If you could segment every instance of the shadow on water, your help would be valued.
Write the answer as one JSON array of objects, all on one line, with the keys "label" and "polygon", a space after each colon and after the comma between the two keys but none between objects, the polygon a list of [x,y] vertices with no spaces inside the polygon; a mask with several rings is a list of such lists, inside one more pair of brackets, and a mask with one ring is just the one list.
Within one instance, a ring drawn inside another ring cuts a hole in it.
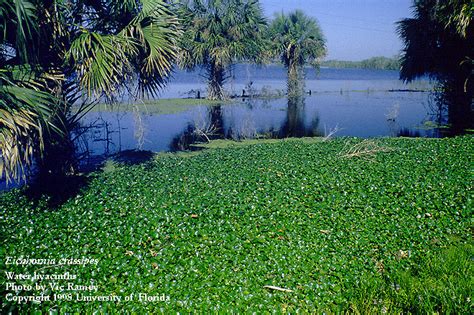
[{"label": "shadow on water", "polygon": [[470,82],[471,87],[465,89],[458,87],[463,85],[458,83],[457,85],[451,84],[445,84],[443,87],[443,92],[437,95],[437,100],[438,108],[442,113],[443,120],[448,122],[447,125],[449,127],[444,130],[446,136],[454,136],[467,133],[474,128],[474,104],[473,99],[474,83]]},{"label": "shadow on water", "polygon": [[[452,137],[465,134],[471,134],[474,127],[474,105],[473,98],[468,91],[451,86],[448,84],[438,84],[438,89],[432,92],[428,99],[427,106],[428,119],[424,123],[424,128],[432,130],[431,137]],[[397,136],[423,136],[418,132],[414,131],[407,128],[402,128]]]},{"label": "shadow on water", "polygon": [[[80,174],[59,176],[51,176],[32,179],[31,183],[25,189],[25,195],[33,204],[35,208],[42,208],[37,206],[41,204],[49,210],[53,210],[58,208],[70,199],[78,195],[80,191],[86,189],[91,181],[91,177],[88,174],[99,169],[106,159],[97,160],[95,165],[88,165],[82,169]],[[108,159],[116,163],[126,165],[134,165],[147,163],[153,159],[154,153],[150,151],[130,150],[125,150],[110,156]]]},{"label": "shadow on water", "polygon": [[[153,159],[154,153],[150,151],[138,150],[125,150],[112,155],[103,156],[95,158],[93,163],[85,164],[80,168],[81,172],[76,174],[56,175],[52,175],[46,176],[37,174],[28,180],[28,185],[25,186],[24,191],[25,196],[31,201],[35,208],[51,211],[56,209],[72,198],[78,195],[80,191],[86,189],[92,179],[89,174],[100,169],[106,160],[109,160],[119,164],[128,165],[134,165],[147,163]],[[27,183],[22,182],[12,186],[11,188],[18,188]],[[3,190],[6,190],[10,187],[6,186]],[[67,158],[65,155],[61,158]]]}]

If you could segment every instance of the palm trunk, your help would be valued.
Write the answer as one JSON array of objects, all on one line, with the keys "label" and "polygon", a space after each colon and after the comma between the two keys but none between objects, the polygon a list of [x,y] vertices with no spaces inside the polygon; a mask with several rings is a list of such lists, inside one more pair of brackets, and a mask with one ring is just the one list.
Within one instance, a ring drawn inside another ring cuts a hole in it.
[{"label": "palm trunk", "polygon": [[225,69],[220,65],[215,62],[212,62],[208,70],[209,75],[208,88],[208,94],[207,98],[211,100],[224,100],[226,97],[223,86],[225,79]]},{"label": "palm trunk", "polygon": [[38,159],[38,185],[49,188],[53,193],[56,188],[60,190],[60,186],[64,184],[67,177],[78,173],[78,163],[76,155],[76,147],[72,137],[75,122],[70,120],[71,105],[66,95],[65,82],[56,84],[52,91],[58,98],[62,99],[62,103],[58,104],[56,111],[57,116],[53,123],[59,130],[51,130],[45,135],[44,148],[42,155]]},{"label": "palm trunk", "polygon": [[295,60],[290,60],[290,61],[287,67],[287,79],[288,97],[299,96],[303,94],[304,86],[304,84],[302,76],[302,68],[297,64]]},{"label": "palm trunk", "polygon": [[451,130],[452,135],[456,135],[465,133],[466,129],[470,129],[474,127],[474,109],[473,104],[474,90],[471,85],[466,88],[465,76],[459,75],[450,81],[444,83],[444,100],[442,100],[448,104],[448,121],[451,126]]}]

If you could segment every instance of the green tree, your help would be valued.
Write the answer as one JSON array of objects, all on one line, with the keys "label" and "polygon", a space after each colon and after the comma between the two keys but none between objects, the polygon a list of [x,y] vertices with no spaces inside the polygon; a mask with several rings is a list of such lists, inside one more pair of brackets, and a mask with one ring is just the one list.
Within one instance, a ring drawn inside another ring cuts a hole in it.
[{"label": "green tree", "polygon": [[44,173],[61,175],[74,169],[74,165],[63,153],[74,151],[71,132],[85,112],[91,108],[100,97],[112,98],[117,92],[135,87],[135,96],[154,95],[165,83],[176,56],[176,41],[180,34],[178,19],[165,2],[160,0],[97,1],[83,0],[0,0],[0,97],[0,147],[1,153],[0,173],[8,174],[6,178],[19,177],[33,157],[37,157],[40,168]]},{"label": "green tree", "polygon": [[401,60],[402,66],[400,75],[402,79],[409,81],[427,74],[437,79],[443,79],[447,77],[464,76],[470,72],[468,68],[463,68],[461,63],[469,55],[472,59],[473,49],[473,43],[472,39],[473,33],[472,12],[470,19],[465,16],[464,5],[472,4],[470,0],[443,1],[431,0],[415,0],[413,8],[414,17],[405,19],[398,22],[398,32],[405,44]]},{"label": "green tree", "polygon": [[325,39],[317,21],[307,16],[300,9],[288,14],[289,15],[281,14],[277,15],[270,25],[269,30],[269,37],[272,43],[270,50],[274,57],[279,57],[287,69],[289,94],[294,93],[299,93],[299,83],[302,78],[304,65],[309,64],[317,68],[320,61],[326,54]]},{"label": "green tree", "polygon": [[180,66],[189,70],[199,66],[203,67],[207,70],[208,86],[207,99],[221,100],[226,98],[224,84],[229,74],[230,66],[235,62],[247,60],[257,60],[265,46],[264,32],[266,27],[266,23],[258,0],[190,0],[181,2],[181,9],[185,31],[180,43],[181,50],[178,62]]},{"label": "green tree", "polygon": [[399,57],[397,56],[390,58],[381,56],[379,57],[374,57],[360,61],[349,61],[331,60],[324,61],[320,64],[328,67],[339,68],[357,68],[370,69],[393,70],[399,70],[400,66]]},{"label": "green tree", "polygon": [[415,0],[413,7],[413,17],[398,21],[398,32],[405,44],[401,59],[401,66],[400,77],[407,82],[424,75],[428,75],[435,79],[444,87],[446,99],[449,107],[449,119],[456,128],[465,128],[472,124],[473,114],[471,107],[474,91],[474,86],[472,79],[474,66],[472,61],[474,57],[474,27],[473,18],[474,6],[471,0],[449,0],[445,1],[429,0]]}]

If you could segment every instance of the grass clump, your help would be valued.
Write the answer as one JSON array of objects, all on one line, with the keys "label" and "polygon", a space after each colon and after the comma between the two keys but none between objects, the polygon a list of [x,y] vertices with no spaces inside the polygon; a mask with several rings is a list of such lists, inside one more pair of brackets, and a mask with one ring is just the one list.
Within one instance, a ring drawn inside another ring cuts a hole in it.
[{"label": "grass clump", "polygon": [[[99,260],[96,266],[55,266],[39,271],[46,274],[68,272],[77,276],[74,284],[98,286],[98,290],[89,295],[136,296],[140,293],[152,296],[170,296],[166,301],[77,302],[64,300],[52,302],[17,304],[2,299],[2,309],[9,311],[108,312],[119,310],[135,313],[234,311],[251,312],[422,312],[464,313],[472,295],[472,233],[472,155],[474,143],[470,136],[450,139],[373,139],[377,148],[392,148],[375,152],[370,159],[342,157],[347,150],[364,141],[359,139],[336,139],[326,142],[309,139],[245,143],[233,146],[220,145],[191,156],[164,154],[146,163],[134,165],[116,164],[106,172],[92,174],[87,188],[57,208],[51,210],[43,200],[29,200],[19,189],[0,196],[1,261],[10,256],[53,259],[86,257]],[[34,273],[39,266],[3,264],[2,270],[20,273]],[[0,282],[2,298],[13,291],[5,290],[7,281],[2,271]],[[70,291],[58,292],[47,289],[36,294],[75,293]],[[29,291],[18,291],[16,295],[29,295]],[[33,284],[28,279],[18,283]],[[274,290],[272,286],[290,291]]]}]

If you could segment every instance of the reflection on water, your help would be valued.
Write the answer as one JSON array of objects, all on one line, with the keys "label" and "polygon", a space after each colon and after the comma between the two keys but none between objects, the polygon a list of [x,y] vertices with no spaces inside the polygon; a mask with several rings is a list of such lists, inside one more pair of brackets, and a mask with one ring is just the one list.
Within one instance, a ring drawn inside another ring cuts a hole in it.
[{"label": "reflection on water", "polygon": [[128,110],[121,109],[89,113],[83,120],[83,124],[89,125],[96,121],[101,123],[84,134],[87,139],[85,147],[92,156],[117,153],[121,150],[140,149],[154,151],[170,151],[190,149],[190,144],[198,142],[206,142],[213,139],[232,139],[237,140],[260,137],[269,138],[303,137],[308,136],[324,136],[334,132],[336,136],[374,137],[379,136],[409,136],[438,137],[439,132],[423,122],[433,119],[429,116],[430,95],[426,92],[365,92],[339,93],[315,93],[275,99],[264,99],[246,98],[233,103],[214,106],[194,106],[182,112],[169,114],[160,114],[148,112],[145,108],[137,112],[137,107],[132,107]]},{"label": "reflection on water", "polygon": [[319,136],[323,135],[319,129],[318,131],[319,123],[319,114],[317,111],[313,111],[311,117],[308,117],[308,122],[306,122],[305,111],[305,99],[304,95],[293,95],[288,98],[287,112],[286,119],[283,123],[278,133],[273,133],[272,138],[301,137],[306,137]]},{"label": "reflection on water", "polygon": [[[92,165],[115,153],[127,150],[171,151],[191,149],[193,143],[221,139],[277,138],[333,135],[338,136],[377,137],[385,136],[436,137],[453,134],[458,128],[473,127],[472,97],[461,100],[467,106],[455,107],[446,104],[459,104],[460,100],[456,93],[435,94],[425,91],[433,86],[427,81],[419,81],[407,86],[400,82],[396,71],[378,71],[358,69],[322,69],[319,73],[308,71],[305,77],[304,94],[285,96],[286,84],[286,72],[282,66],[271,66],[264,69],[248,65],[236,65],[233,76],[227,89],[245,97],[234,102],[215,106],[191,106],[185,111],[164,114],[154,109],[152,105],[132,105],[113,108],[96,109],[85,116],[75,134],[78,153],[83,166]],[[199,91],[205,91],[205,84],[197,72],[191,74],[178,71],[161,98],[182,97],[188,95],[196,96]],[[450,123],[451,129],[436,128]],[[251,98],[256,94],[268,98]],[[0,191],[5,184],[0,182]]]},{"label": "reflection on water", "polygon": [[317,112],[313,112],[313,117],[308,125],[305,121],[305,111],[304,96],[288,98],[287,108],[272,108],[268,101],[252,100],[248,99],[239,104],[229,105],[218,105],[205,108],[205,114],[200,110],[195,111],[195,116],[182,133],[175,136],[172,141],[169,147],[170,151],[187,150],[192,149],[192,144],[199,142],[207,142],[214,139],[229,139],[238,140],[259,138],[277,138],[318,136],[323,135],[318,129],[319,121],[319,117]]}]

